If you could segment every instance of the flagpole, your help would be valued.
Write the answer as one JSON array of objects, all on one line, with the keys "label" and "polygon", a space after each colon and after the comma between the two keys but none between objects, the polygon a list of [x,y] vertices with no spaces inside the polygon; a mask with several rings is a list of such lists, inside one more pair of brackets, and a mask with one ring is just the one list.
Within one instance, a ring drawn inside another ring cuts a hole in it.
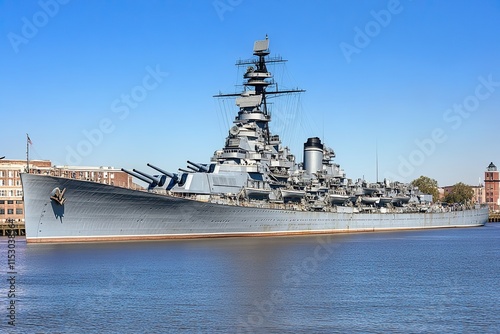
[{"label": "flagpole", "polygon": [[29,173],[29,136],[30,135],[26,134],[27,135],[26,142],[27,143],[26,146],[27,150],[26,148],[26,153],[27,159],[26,157],[27,165],[27,173]]},{"label": "flagpole", "polygon": [[376,182],[378,183],[379,172],[378,167],[378,137],[376,140]]}]

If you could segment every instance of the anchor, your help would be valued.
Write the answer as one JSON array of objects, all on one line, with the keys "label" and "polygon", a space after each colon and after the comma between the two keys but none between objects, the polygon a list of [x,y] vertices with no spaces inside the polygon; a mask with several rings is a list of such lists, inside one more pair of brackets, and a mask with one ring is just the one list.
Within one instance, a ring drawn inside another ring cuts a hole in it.
[{"label": "anchor", "polygon": [[64,198],[64,194],[66,190],[66,188],[65,188],[61,191],[57,186],[51,193],[50,199],[51,199],[57,203],[62,206],[64,203],[66,199]]}]

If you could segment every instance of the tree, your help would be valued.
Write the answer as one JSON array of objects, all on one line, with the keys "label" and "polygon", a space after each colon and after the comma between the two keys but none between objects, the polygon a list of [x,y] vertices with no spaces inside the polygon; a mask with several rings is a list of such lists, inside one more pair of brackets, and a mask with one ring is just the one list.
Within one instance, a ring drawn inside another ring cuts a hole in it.
[{"label": "tree", "polygon": [[469,186],[461,182],[459,182],[453,186],[453,188],[450,193],[449,193],[445,196],[444,201],[448,203],[466,203],[471,201],[474,195],[474,191],[473,191],[472,187]]},{"label": "tree", "polygon": [[439,200],[438,182],[435,180],[425,176],[420,176],[419,178],[412,181],[410,185],[417,187],[422,192],[426,194],[429,194],[433,196],[433,201],[435,201]]}]

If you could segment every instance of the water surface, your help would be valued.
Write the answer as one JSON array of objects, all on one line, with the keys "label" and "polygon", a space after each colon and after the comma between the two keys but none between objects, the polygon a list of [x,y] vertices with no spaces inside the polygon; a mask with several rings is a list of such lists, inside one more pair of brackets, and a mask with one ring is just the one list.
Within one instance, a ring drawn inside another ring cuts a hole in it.
[{"label": "water surface", "polygon": [[0,239],[0,267],[2,275],[0,294],[2,302],[0,331],[16,333],[499,333],[500,224],[490,224],[481,228],[442,229],[436,230],[292,237],[252,238],[70,244],[26,244],[23,238],[16,238],[16,326],[8,326],[8,293],[7,238]]}]

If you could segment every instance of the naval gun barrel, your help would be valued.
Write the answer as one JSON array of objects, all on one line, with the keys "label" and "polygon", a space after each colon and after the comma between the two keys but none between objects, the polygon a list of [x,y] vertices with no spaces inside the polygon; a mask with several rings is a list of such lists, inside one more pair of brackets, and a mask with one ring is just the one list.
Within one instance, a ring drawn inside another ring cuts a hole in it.
[{"label": "naval gun barrel", "polygon": [[149,184],[151,184],[151,180],[148,178],[142,176],[138,174],[131,171],[127,170],[123,168],[121,168],[121,172],[122,171],[132,176],[145,182]]},{"label": "naval gun barrel", "polygon": [[134,172],[141,175],[150,180],[149,182],[152,187],[156,186],[160,186],[160,187],[164,185],[166,180],[166,175],[160,175],[162,176],[156,175],[150,175],[135,169],[133,169],[133,173]]},{"label": "naval gun barrel", "polygon": [[[205,166],[201,164],[194,163],[188,160],[187,163],[191,165],[192,165],[197,168],[199,172],[207,172],[209,171],[208,167]],[[188,167],[192,169],[189,165]]]},{"label": "naval gun barrel", "polygon": [[153,165],[149,163],[147,163],[147,167],[148,166],[167,176],[171,178],[172,179],[177,180],[178,178],[177,174],[173,173],[171,173]]}]

